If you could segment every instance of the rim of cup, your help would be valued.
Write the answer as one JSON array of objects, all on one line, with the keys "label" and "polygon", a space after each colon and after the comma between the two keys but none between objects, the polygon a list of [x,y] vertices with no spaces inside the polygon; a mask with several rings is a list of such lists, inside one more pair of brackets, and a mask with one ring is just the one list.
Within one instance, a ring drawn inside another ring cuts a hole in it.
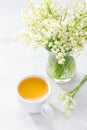
[{"label": "rim of cup", "polygon": [[[30,75],[26,77],[20,81],[17,87],[17,94],[19,98],[25,102],[32,103],[32,104],[35,103],[39,103],[44,101],[50,96],[51,92],[51,85],[48,79],[44,76],[33,74],[31,75]],[[43,80],[47,83],[48,88],[48,92],[42,97],[40,98],[36,98],[38,99],[31,101],[33,100],[25,99],[23,98],[18,91],[18,89],[23,80],[29,78],[33,78],[34,77],[39,78]]]}]

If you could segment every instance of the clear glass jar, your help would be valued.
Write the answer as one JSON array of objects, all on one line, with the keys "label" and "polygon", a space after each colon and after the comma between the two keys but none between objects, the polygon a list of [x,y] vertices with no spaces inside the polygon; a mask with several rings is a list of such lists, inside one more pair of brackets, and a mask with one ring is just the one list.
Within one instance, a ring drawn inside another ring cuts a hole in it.
[{"label": "clear glass jar", "polygon": [[66,57],[65,55],[65,63],[63,64],[59,64],[57,59],[56,58],[54,54],[50,53],[49,54],[47,68],[47,72],[48,76],[52,78],[52,79],[58,83],[62,83],[70,81],[74,75],[76,71],[76,64],[74,56],[70,53],[67,53]]}]

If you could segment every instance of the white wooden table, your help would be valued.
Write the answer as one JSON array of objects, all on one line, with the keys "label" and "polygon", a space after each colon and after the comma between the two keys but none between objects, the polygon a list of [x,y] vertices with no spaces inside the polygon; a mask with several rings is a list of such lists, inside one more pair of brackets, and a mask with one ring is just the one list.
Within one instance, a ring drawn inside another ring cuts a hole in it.
[{"label": "white wooden table", "polygon": [[[48,120],[43,118],[40,114],[32,115],[25,112],[20,105],[17,99],[16,94],[16,89],[19,82],[22,78],[31,74],[40,74],[46,76],[46,70],[45,72],[46,67],[47,57],[47,53],[43,50],[38,50],[35,52],[30,51],[29,49],[12,41],[7,40],[9,41],[2,41],[0,44],[0,129],[3,130],[20,130],[18,129],[25,130],[73,130],[87,130],[87,83],[85,84],[76,96],[77,106],[76,110],[72,112],[71,116],[67,117],[64,117],[64,115],[62,115],[60,111],[55,112],[55,116],[51,119]],[[86,48],[77,61],[77,74],[75,78],[70,82],[66,84],[61,86],[63,90],[64,89],[71,89],[80,81],[83,76],[83,75],[87,73],[87,50]]]},{"label": "white wooden table", "polygon": [[[79,92],[77,96],[76,95],[77,106],[76,110],[72,112],[71,116],[67,117],[64,117],[59,110],[55,112],[55,116],[52,118],[48,120],[43,118],[40,114],[32,115],[25,112],[20,105],[17,99],[16,94],[16,89],[18,84],[20,80],[27,76],[31,74],[40,74],[46,76],[46,71],[47,53],[43,50],[39,50],[34,53],[24,46],[20,45],[19,45],[12,40],[10,39],[14,39],[17,34],[22,26],[20,22],[20,9],[26,6],[26,1],[24,0],[4,0],[0,0],[0,130],[87,130],[87,83],[85,84]],[[83,75],[87,74],[87,51],[86,47],[84,51],[81,55],[77,61],[77,74],[75,78],[70,82],[64,85],[60,86],[63,89],[72,89],[75,85],[79,83],[79,82],[83,76]],[[60,0],[65,4],[68,0]],[[54,83],[52,87],[55,87]]]}]

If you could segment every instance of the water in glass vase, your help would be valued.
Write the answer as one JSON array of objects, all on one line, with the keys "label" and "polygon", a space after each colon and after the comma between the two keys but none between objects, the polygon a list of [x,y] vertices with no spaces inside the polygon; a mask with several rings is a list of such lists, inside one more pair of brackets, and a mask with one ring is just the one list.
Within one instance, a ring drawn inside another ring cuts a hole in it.
[{"label": "water in glass vase", "polygon": [[74,57],[72,55],[68,54],[65,56],[65,60],[64,64],[59,64],[57,59],[55,58],[55,54],[54,56],[51,52],[49,55],[47,69],[47,73],[52,79],[58,83],[64,83],[70,81],[74,75],[76,70],[76,63]]}]

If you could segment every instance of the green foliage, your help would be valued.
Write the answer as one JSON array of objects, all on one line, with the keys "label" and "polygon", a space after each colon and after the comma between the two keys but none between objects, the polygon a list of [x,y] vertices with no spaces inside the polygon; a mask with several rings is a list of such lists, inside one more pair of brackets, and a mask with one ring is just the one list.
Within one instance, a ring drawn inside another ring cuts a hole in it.
[{"label": "green foliage", "polygon": [[[20,35],[21,40],[26,43],[26,42],[31,46],[37,47],[42,46],[54,54],[59,63],[60,64],[64,64],[65,60],[66,53],[70,51],[70,49],[73,53],[74,54],[79,55],[83,48],[87,40],[87,2],[80,0],[69,1],[69,3],[65,6],[64,6],[56,0],[37,0],[39,1],[28,0],[28,7],[24,12],[23,19],[25,24],[25,28],[24,32]],[[35,1],[36,3],[36,4],[34,3]]]}]

